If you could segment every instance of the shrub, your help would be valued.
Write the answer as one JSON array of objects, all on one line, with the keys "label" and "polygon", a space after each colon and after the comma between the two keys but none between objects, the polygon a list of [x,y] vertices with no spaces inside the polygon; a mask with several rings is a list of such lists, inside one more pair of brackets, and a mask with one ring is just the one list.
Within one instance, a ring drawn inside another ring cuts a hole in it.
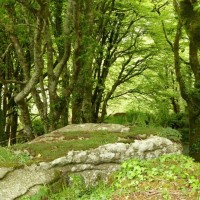
[{"label": "shrub", "polygon": [[108,123],[121,124],[125,124],[141,126],[146,126],[153,125],[155,122],[155,116],[153,114],[139,111],[131,110],[127,111],[129,112],[123,113],[116,113],[110,116],[104,121]]},{"label": "shrub", "polygon": [[44,134],[44,130],[42,121],[40,119],[36,118],[37,119],[34,119],[32,123],[33,131],[34,135],[39,136]]},{"label": "shrub", "polygon": [[105,120],[106,123],[119,124],[127,124],[127,114],[125,113],[115,113],[115,114],[108,116]]},{"label": "shrub", "polygon": [[[148,160],[133,159],[126,161],[122,164],[121,168],[116,178],[115,187],[115,191],[124,191],[124,193],[128,192],[130,194],[131,190],[134,194],[135,198],[138,191],[140,198],[143,191],[145,197],[145,190],[148,197],[151,194],[147,191],[155,191],[158,197],[159,196],[161,197],[157,199],[163,199],[167,192],[169,199],[189,199],[186,197],[190,197],[190,199],[198,199],[195,197],[199,197],[200,191],[200,179],[199,177],[200,173],[199,169],[200,165],[198,163],[194,163],[192,159],[183,155],[164,155],[159,158]],[[170,198],[174,196],[175,198]]]},{"label": "shrub", "polygon": [[189,127],[189,126],[188,122],[189,124],[187,117],[185,113],[174,113],[170,114],[167,120],[167,126],[168,126],[175,129],[179,129],[185,127]]},{"label": "shrub", "polygon": [[169,127],[167,128],[161,128],[161,129],[158,135],[161,137],[163,137],[168,138],[168,139],[173,141],[176,142],[181,142],[182,137],[181,133],[177,130],[173,129]]}]

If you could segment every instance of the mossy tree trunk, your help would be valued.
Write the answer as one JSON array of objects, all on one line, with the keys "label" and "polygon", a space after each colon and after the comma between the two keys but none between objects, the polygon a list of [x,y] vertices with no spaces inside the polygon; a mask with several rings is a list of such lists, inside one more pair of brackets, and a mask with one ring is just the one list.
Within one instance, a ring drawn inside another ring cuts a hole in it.
[{"label": "mossy tree trunk", "polygon": [[[26,53],[24,47],[23,43],[20,39],[20,37],[17,33],[15,29],[17,21],[15,18],[15,7],[11,4],[6,5],[5,8],[7,12],[10,25],[9,26],[5,25],[5,29],[14,47],[16,54],[17,59],[21,67],[22,67],[24,83],[20,85],[17,89],[16,94],[14,99],[21,113],[21,121],[23,122],[24,130],[24,134],[27,139],[32,139],[33,137],[31,120],[27,98],[29,94],[35,95],[36,93],[35,99],[38,99],[38,94],[36,91],[36,86],[43,72],[42,48],[43,46],[42,40],[43,36],[43,31],[46,24],[45,22],[46,16],[45,18],[46,10],[46,1],[42,2],[37,2],[41,5],[37,13],[37,18],[35,22],[35,26],[33,42],[33,49],[34,71],[31,76],[31,71],[30,58],[26,56]],[[33,9],[33,13],[36,14],[34,10]],[[37,106],[37,101],[36,104]]]},{"label": "mossy tree trunk", "polygon": [[[199,60],[200,38],[200,23],[199,25],[200,17],[200,13],[194,9],[195,4],[188,0],[182,1],[174,1],[174,6],[179,18],[179,21],[176,35],[174,43],[174,49],[175,67],[177,78],[180,88],[182,97],[184,98],[187,103],[189,116],[189,123],[190,127],[189,138],[189,155],[195,159],[195,160],[200,161],[200,67]],[[193,85],[187,84],[187,78],[183,74],[181,70],[182,65],[180,61],[179,51],[180,47],[179,41],[181,40],[181,32],[182,26],[184,27],[188,36],[189,40],[189,56],[190,70],[192,75],[193,81]]]},{"label": "mossy tree trunk", "polygon": [[[82,123],[91,122],[92,118],[92,113],[91,109],[92,105],[92,74],[93,48],[92,50],[93,42],[92,36],[93,32],[93,1],[89,0],[79,1],[75,2],[74,11],[74,16],[75,38],[76,38],[74,46],[74,60],[73,64],[74,82],[75,80],[72,96],[72,123]],[[76,76],[76,81],[75,79]]]},{"label": "mossy tree trunk", "polygon": [[5,115],[4,117],[3,112],[0,108],[0,146],[2,146],[6,144],[6,140],[5,129]]},{"label": "mossy tree trunk", "polygon": [[0,83],[0,146],[3,146],[7,144],[7,140],[5,131],[6,121],[6,116],[5,118],[6,113],[4,103],[3,104],[5,97],[5,89],[6,87],[3,88],[3,84]]},{"label": "mossy tree trunk", "polygon": [[[9,101],[6,105],[6,114],[7,112],[6,121],[5,129],[6,131],[6,144],[10,145],[15,144],[16,144],[17,129],[18,123],[18,112],[16,103],[14,102],[14,98],[10,96]],[[9,95],[13,94],[11,93],[11,91]]]},{"label": "mossy tree trunk", "polygon": [[[48,76],[48,84],[50,104],[49,122],[50,124],[49,131],[52,131],[59,127],[61,122],[60,119],[62,118],[62,123],[67,124],[69,121],[63,121],[67,119],[62,114],[68,114],[68,103],[71,92],[71,86],[68,85],[69,74],[69,70],[67,64],[70,57],[71,51],[71,28],[73,12],[73,0],[68,0],[67,8],[65,14],[65,20],[62,19],[61,15],[63,6],[63,2],[59,1],[54,3],[55,8],[54,13],[55,20],[56,24],[51,24],[50,16],[48,16],[48,25],[46,28],[46,32],[45,39],[47,42],[47,52],[48,68],[47,72]],[[54,47],[53,38],[51,34],[51,25],[53,25],[53,31],[55,37],[65,37],[62,44],[58,40],[56,43],[58,50],[58,60],[54,61]],[[58,92],[59,82],[61,79],[62,81],[62,85],[67,87],[62,91],[62,96]],[[62,80],[64,76],[67,80]],[[49,12],[50,14],[50,9]]]}]

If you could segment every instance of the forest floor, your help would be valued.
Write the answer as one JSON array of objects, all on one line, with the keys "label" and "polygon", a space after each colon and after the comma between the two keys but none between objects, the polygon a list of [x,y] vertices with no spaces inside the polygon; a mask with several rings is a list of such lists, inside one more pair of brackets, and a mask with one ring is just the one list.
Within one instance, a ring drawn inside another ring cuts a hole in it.
[{"label": "forest floor", "polygon": [[[69,188],[64,188],[59,194],[46,193],[43,191],[34,198],[34,200],[39,200],[43,199],[48,200],[60,199],[73,200],[125,200],[144,200],[148,199],[153,200],[200,200],[200,164],[195,162],[189,157],[182,155],[171,156],[167,155],[159,158],[147,161],[131,160],[123,163],[120,171],[113,175],[108,183],[99,182],[96,186],[86,187],[79,180]],[[151,135],[163,136],[162,129],[154,127],[132,127],[129,133],[110,133],[105,131],[91,132],[87,131],[81,132],[69,132],[65,133],[55,132],[45,141],[43,136],[39,137],[36,141],[22,144],[18,144],[8,148],[0,148],[0,167],[5,166],[5,167],[10,166],[27,165],[43,161],[50,161],[66,155],[69,150],[86,150],[110,143],[119,142],[129,143],[139,139],[144,139]],[[166,136],[176,140],[175,134],[169,134],[170,130],[164,131]]]},{"label": "forest floor", "polygon": [[[29,154],[31,158],[26,164],[34,162],[49,161],[53,160],[59,157],[65,156],[69,151],[74,150],[74,151],[79,150],[86,150],[96,148],[99,146],[110,143],[121,142],[128,143],[132,142],[136,139],[144,139],[151,135],[160,135],[160,128],[156,128],[152,127],[153,128],[139,127],[131,127],[130,132],[124,133],[112,133],[105,131],[98,131],[94,132],[88,131],[83,131],[63,132],[55,131],[49,134],[41,136],[32,141],[27,143],[17,144],[7,148],[12,154],[13,150],[15,154]],[[0,166],[4,165],[5,167],[6,163],[10,166],[12,161],[10,158],[7,163],[5,162],[9,156],[5,155],[5,159],[1,153],[0,161]],[[14,159],[13,165],[16,160]]]}]

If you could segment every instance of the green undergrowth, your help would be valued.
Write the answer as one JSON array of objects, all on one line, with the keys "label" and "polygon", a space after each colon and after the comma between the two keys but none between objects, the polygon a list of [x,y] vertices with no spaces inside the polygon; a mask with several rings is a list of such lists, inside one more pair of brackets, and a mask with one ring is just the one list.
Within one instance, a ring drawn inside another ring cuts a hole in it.
[{"label": "green undergrowth", "polygon": [[158,158],[146,161],[144,160],[134,159],[127,161],[123,163],[119,172],[115,178],[115,180],[113,184],[115,193],[114,197],[121,196],[126,197],[126,199],[130,199],[134,194],[141,198],[147,196],[151,194],[156,196],[155,200],[156,199],[200,199],[200,164],[193,162],[192,158],[181,155],[165,155]]},{"label": "green undergrowth", "polygon": [[46,142],[41,141],[43,142],[32,143],[28,144],[28,143],[17,145],[14,146],[13,149],[27,149],[34,158],[35,161],[49,161],[59,157],[64,156],[66,155],[68,151],[74,150],[75,151],[82,150],[86,150],[94,148],[96,148],[101,145],[107,144],[108,143],[112,143],[116,142],[119,134],[113,133],[109,133],[105,131],[100,131],[98,132],[72,132],[62,133],[65,137],[65,139],[60,141],[54,140],[56,141]]},{"label": "green undergrowth", "polygon": [[[0,166],[13,165],[17,164],[22,163],[30,164],[34,162],[46,161],[50,161],[55,159],[66,155],[68,151],[75,150],[73,151],[81,150],[85,150],[92,149],[105,144],[119,142],[125,142],[127,143],[134,142],[135,139],[142,139],[137,136],[145,136],[145,138],[151,135],[157,135],[161,136],[166,137],[174,141],[179,142],[181,138],[179,132],[176,131],[170,128],[165,129],[161,128],[151,127],[131,127],[130,132],[126,133],[110,133],[106,131],[86,132],[76,132],[58,133],[58,139],[61,135],[65,139],[59,140],[56,139],[56,135],[51,141],[40,141],[32,143],[17,144],[12,146],[8,148],[0,148]],[[15,151],[21,152],[16,155]]]},{"label": "green undergrowth", "polygon": [[78,176],[71,176],[72,183],[68,186],[63,186],[63,189],[58,193],[53,193],[50,188],[45,187],[40,190],[40,192],[31,198],[24,198],[24,200],[38,200],[42,199],[55,200],[125,200],[139,199],[164,200],[175,200],[179,199],[190,200],[200,200],[200,164],[195,162],[189,157],[182,155],[163,155],[161,157],[149,160],[145,160],[133,159],[125,161],[121,166],[121,169],[110,176],[107,183],[100,181],[94,186],[90,186],[86,187],[82,178]]},{"label": "green undergrowth", "polygon": [[19,166],[23,165],[27,163],[31,160],[28,154],[24,152],[16,153],[12,150],[10,148],[0,147],[0,166],[3,167],[8,167]]}]

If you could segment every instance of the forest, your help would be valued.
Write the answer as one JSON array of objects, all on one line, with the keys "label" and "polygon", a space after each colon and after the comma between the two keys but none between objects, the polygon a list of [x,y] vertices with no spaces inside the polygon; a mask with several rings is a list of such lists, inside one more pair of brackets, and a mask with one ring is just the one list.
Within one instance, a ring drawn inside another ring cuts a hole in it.
[{"label": "forest", "polygon": [[0,139],[1,145],[11,145],[16,143],[20,140],[28,141],[41,134],[47,133],[72,123],[100,123],[105,121],[115,114],[124,115],[129,113],[132,117],[129,123],[149,126],[159,126],[177,128],[188,128],[186,135],[189,142],[189,155],[195,159],[200,161],[200,65],[199,61],[200,35],[200,0],[176,0],[172,1],[164,0],[59,0],[0,0],[0,35],[1,39],[0,48]]}]

